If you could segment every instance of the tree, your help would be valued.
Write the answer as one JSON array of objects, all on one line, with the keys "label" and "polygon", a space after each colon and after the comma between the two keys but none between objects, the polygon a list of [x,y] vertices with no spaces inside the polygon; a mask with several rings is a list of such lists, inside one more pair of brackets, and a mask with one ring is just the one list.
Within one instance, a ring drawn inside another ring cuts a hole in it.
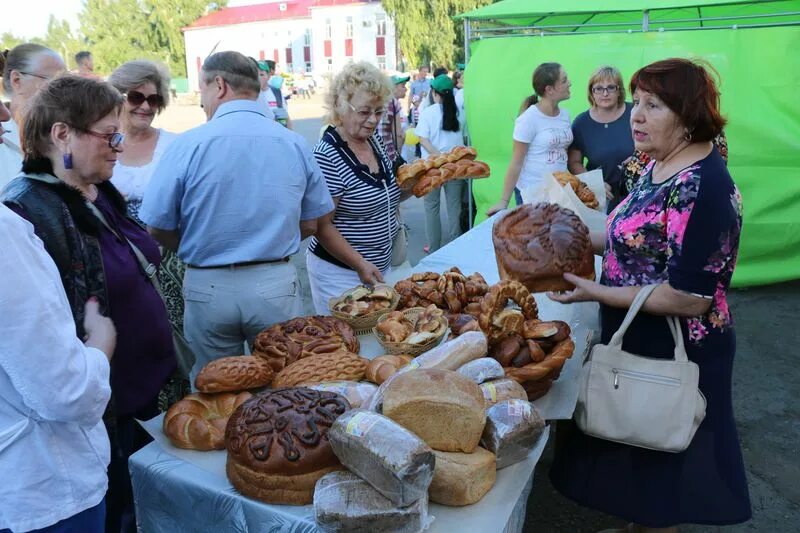
[{"label": "tree", "polygon": [[433,62],[436,65],[451,67],[458,61],[463,61],[464,56],[463,45],[463,30],[461,22],[453,19],[454,16],[491,3],[496,0],[381,0],[384,9],[394,21],[401,49],[405,58],[412,67]]},{"label": "tree", "polygon": [[61,54],[66,64],[69,65],[74,61],[74,57],[76,53],[84,49],[86,45],[85,40],[77,33],[73,32],[68,21],[57,19],[51,14],[48,24],[47,32],[42,42],[44,45]]},{"label": "tree", "polygon": [[5,32],[0,35],[0,51],[8,49],[9,51],[20,44],[27,42],[25,39],[18,37],[14,35],[10,32]]}]

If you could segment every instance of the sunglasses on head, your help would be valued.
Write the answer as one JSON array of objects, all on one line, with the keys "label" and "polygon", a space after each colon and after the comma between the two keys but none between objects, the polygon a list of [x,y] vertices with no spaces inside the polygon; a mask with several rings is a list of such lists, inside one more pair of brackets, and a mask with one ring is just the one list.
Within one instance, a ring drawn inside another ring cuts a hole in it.
[{"label": "sunglasses on head", "polygon": [[156,109],[162,107],[163,103],[163,98],[158,94],[152,94],[146,97],[143,93],[136,91],[129,91],[126,96],[128,103],[134,106],[140,106],[146,101],[150,107]]}]

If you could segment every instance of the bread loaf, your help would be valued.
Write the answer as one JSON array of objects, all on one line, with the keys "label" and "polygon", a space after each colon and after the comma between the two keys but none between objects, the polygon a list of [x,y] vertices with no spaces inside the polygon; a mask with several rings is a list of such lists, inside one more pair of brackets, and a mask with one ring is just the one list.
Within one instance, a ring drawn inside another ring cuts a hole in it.
[{"label": "bread loaf", "polygon": [[503,368],[497,360],[487,357],[481,357],[470,362],[458,368],[457,372],[478,384],[488,381],[505,377],[505,372]]},{"label": "bread loaf", "polygon": [[426,494],[433,475],[434,457],[431,449],[416,435],[384,416],[367,410],[356,409],[348,412],[338,418],[334,423],[328,435],[333,450],[343,465],[366,481],[385,497],[397,505],[406,506],[420,499]]},{"label": "bread loaf", "polygon": [[426,529],[428,521],[428,497],[426,492],[412,504],[403,508],[384,497],[366,482],[351,472],[337,471],[325,475],[316,484],[314,495],[314,514],[318,526],[323,532],[350,533],[416,533]]},{"label": "bread loaf", "polygon": [[195,380],[195,386],[199,392],[214,393],[229,391],[239,391],[268,386],[274,377],[274,372],[269,364],[263,359],[249,355],[241,356],[224,357],[210,362],[200,370]]},{"label": "bread loaf", "polygon": [[487,409],[496,403],[511,399],[527,400],[527,393],[521,384],[511,379],[505,378],[487,382],[480,385],[485,401],[485,405]]},{"label": "bread loaf", "polygon": [[171,406],[163,418],[163,431],[173,445],[180,448],[205,451],[212,450],[220,450],[225,448],[224,432],[229,418],[236,408],[250,398],[251,394],[247,392],[237,393],[206,394],[198,393],[190,394]]},{"label": "bread loaf", "polygon": [[430,486],[429,493],[430,501],[444,505],[455,506],[470,505],[479,501],[494,485],[496,478],[496,463],[494,454],[478,446],[473,453],[462,453],[434,451],[436,459],[433,481]]},{"label": "bread loaf", "polygon": [[487,420],[481,441],[481,445],[496,455],[498,469],[511,465],[526,459],[531,450],[535,446],[545,427],[545,422],[532,405],[526,400],[511,399],[496,404],[487,410]]},{"label": "bread loaf", "polygon": [[479,386],[469,379],[453,371],[436,369],[420,369],[395,375],[386,390],[383,400],[383,414],[423,439],[428,445],[437,450],[471,453],[477,446],[485,424],[485,409],[483,396]]},{"label": "bread loaf", "polygon": [[328,354],[322,354],[302,359],[290,364],[276,375],[272,384],[273,388],[291,387],[302,384],[312,384],[338,380],[357,381],[363,379],[368,360],[353,353],[341,351]]},{"label": "bread loaf", "polygon": [[446,342],[415,358],[410,364],[398,371],[405,372],[418,368],[431,369],[456,370],[470,361],[486,356],[488,350],[486,337],[482,332],[470,331],[452,340]]},{"label": "bread loaf", "polygon": [[410,355],[382,355],[371,360],[367,365],[365,375],[366,379],[374,383],[379,385],[385,381],[399,369],[413,361],[414,357]]},{"label": "bread loaf", "polygon": [[358,408],[376,392],[377,386],[371,383],[350,381],[333,381],[310,385],[307,385],[308,388],[314,390],[332,392],[340,395],[346,398],[350,404],[352,408]]}]

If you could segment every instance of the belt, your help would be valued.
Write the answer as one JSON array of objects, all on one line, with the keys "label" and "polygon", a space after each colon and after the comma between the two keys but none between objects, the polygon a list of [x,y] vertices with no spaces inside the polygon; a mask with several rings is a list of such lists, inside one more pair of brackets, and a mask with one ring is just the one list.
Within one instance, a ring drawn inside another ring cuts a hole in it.
[{"label": "belt", "polygon": [[195,269],[233,269],[245,267],[269,264],[274,264],[285,263],[289,261],[289,257],[285,257],[277,260],[257,261],[249,261],[224,265],[202,266],[187,264],[187,267]]}]

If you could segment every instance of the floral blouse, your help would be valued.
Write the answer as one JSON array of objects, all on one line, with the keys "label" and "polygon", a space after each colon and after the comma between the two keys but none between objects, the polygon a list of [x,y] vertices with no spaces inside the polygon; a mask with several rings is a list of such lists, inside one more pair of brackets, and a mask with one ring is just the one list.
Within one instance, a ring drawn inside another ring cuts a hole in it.
[{"label": "floral blouse", "polygon": [[633,286],[667,282],[675,289],[711,299],[713,304],[705,315],[688,319],[689,341],[698,344],[712,332],[724,332],[733,325],[726,297],[736,263],[742,219],[742,204],[740,194],[728,172],[725,162],[716,149],[710,155],[660,184],[653,184],[651,175],[654,162],[650,162],[630,193],[609,215],[606,253],[604,257],[602,283],[609,286]]}]

